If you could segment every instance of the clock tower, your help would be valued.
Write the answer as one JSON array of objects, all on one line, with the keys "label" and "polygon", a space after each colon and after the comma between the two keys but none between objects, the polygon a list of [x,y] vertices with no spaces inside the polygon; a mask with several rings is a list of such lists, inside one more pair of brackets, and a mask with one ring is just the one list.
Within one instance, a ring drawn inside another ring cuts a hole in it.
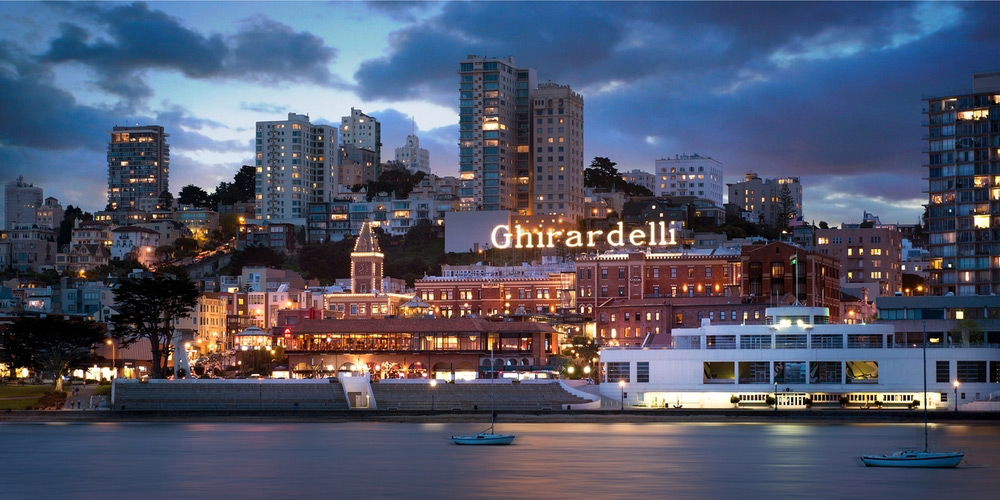
[{"label": "clock tower", "polygon": [[351,284],[353,293],[383,293],[383,272],[384,254],[380,252],[378,241],[371,227],[370,222],[364,221],[351,254]]}]

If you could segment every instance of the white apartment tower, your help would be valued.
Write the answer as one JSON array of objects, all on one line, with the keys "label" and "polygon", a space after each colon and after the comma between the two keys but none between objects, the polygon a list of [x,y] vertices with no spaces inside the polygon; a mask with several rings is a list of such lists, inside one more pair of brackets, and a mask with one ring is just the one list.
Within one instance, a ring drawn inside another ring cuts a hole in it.
[{"label": "white apartment tower", "polygon": [[374,152],[374,163],[377,175],[381,160],[380,153],[382,144],[380,124],[377,119],[365,114],[360,110],[352,107],[350,115],[342,117],[340,129],[341,141],[341,146],[349,146]]},{"label": "white apartment tower", "polygon": [[656,187],[653,191],[656,196],[664,197],[671,196],[692,196],[710,201],[716,206],[721,208],[723,204],[724,183],[723,178],[723,164],[709,157],[704,157],[696,154],[688,154],[676,155],[672,158],[662,158],[655,161],[655,170],[657,178]]},{"label": "white apartment tower", "polygon": [[419,138],[412,134],[407,136],[405,146],[395,148],[395,161],[405,166],[410,173],[423,172],[426,174],[430,174],[429,150],[419,147]]},{"label": "white apartment tower", "polygon": [[307,115],[288,113],[288,120],[256,122],[256,158],[255,219],[260,223],[289,223],[305,226],[307,203],[329,201],[336,176],[338,135],[336,126],[312,124]]},{"label": "white apartment tower", "polygon": [[531,148],[535,168],[529,185],[533,204],[533,215],[555,216],[562,222],[574,222],[584,217],[584,118],[584,101],[581,95],[572,91],[570,87],[549,82],[540,84],[532,95],[533,142]]},{"label": "white apartment tower", "polygon": [[24,182],[23,175],[16,180],[5,183],[3,207],[4,208],[3,229],[8,230],[14,229],[19,226],[31,226],[37,222],[37,209],[43,205],[43,189]]},{"label": "white apartment tower", "polygon": [[108,210],[114,210],[151,212],[160,208],[160,194],[169,190],[169,145],[165,142],[168,135],[162,126],[150,125],[148,126],[115,126],[110,133],[111,137],[107,151],[108,173]]},{"label": "white apartment tower", "polygon": [[459,146],[460,177],[459,198],[461,210],[510,210],[529,215],[533,212],[531,186],[533,171],[531,101],[531,90],[535,87],[536,75],[534,68],[517,68],[513,57],[497,58],[471,55],[460,62],[460,131]]},{"label": "white apartment tower", "polygon": [[754,171],[746,174],[743,182],[734,183],[729,185],[728,199],[730,204],[737,205],[741,209],[749,214],[752,222],[772,226],[779,226],[779,220],[781,209],[781,192],[783,187],[787,186],[794,203],[794,210],[798,216],[802,216],[802,189],[797,177],[770,179],[761,179]]}]

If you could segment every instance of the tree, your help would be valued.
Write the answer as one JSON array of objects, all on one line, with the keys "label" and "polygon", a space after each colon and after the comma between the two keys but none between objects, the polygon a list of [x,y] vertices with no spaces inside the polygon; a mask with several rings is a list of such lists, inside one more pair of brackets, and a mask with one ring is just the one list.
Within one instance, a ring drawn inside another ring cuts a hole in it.
[{"label": "tree", "polygon": [[152,378],[164,378],[168,367],[168,358],[173,349],[172,342],[174,332],[173,325],[176,320],[188,316],[197,302],[199,293],[194,284],[185,277],[178,278],[171,275],[157,275],[147,278],[127,278],[120,281],[114,291],[118,312],[112,319],[114,337],[120,339],[121,347],[127,347],[145,338],[150,342],[152,359]]},{"label": "tree", "polygon": [[93,214],[88,212],[84,212],[78,207],[72,205],[68,205],[64,213],[64,218],[61,222],[59,228],[59,233],[57,239],[57,244],[60,249],[71,242],[72,234],[72,230],[76,225],[76,221],[93,221]]},{"label": "tree", "polygon": [[207,208],[211,207],[210,196],[201,188],[194,185],[189,185],[182,188],[179,194],[178,201],[181,204],[194,206],[200,208]]},{"label": "tree", "polygon": [[235,203],[244,203],[253,201],[255,195],[256,167],[248,165],[243,165],[235,175],[233,185]]},{"label": "tree", "polygon": [[158,208],[165,210],[168,210],[172,208],[174,199],[172,194],[169,191],[165,190],[160,193],[158,198],[159,204]]},{"label": "tree", "polygon": [[787,228],[790,221],[798,215],[794,198],[792,197],[790,189],[787,184],[782,184],[779,194],[778,200],[779,204],[776,223],[776,227],[780,229]]},{"label": "tree", "polygon": [[822,229],[829,229],[828,223],[826,221],[822,221],[822,219],[819,223],[819,228]]},{"label": "tree", "polygon": [[90,358],[92,347],[105,337],[100,325],[92,321],[70,321],[50,316],[45,318],[21,318],[9,327],[3,342],[5,357],[14,366],[30,368],[46,376],[51,376],[55,381],[55,390],[62,391],[62,376],[73,366]]},{"label": "tree", "polygon": [[590,167],[586,168],[584,174],[584,183],[586,187],[612,189],[617,185],[617,181],[621,179],[621,175],[615,167],[617,164],[606,157],[595,157],[592,161]]}]

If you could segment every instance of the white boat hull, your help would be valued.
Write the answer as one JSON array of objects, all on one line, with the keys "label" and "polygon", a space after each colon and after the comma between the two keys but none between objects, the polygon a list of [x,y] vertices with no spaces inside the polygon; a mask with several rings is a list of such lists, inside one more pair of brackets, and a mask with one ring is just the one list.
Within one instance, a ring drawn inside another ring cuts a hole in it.
[{"label": "white boat hull", "polygon": [[964,457],[964,452],[931,452],[906,450],[887,455],[864,455],[860,458],[866,466],[875,467],[932,468],[941,468],[956,467]]},{"label": "white boat hull", "polygon": [[479,434],[467,436],[452,436],[454,443],[460,445],[509,445],[514,439],[516,435],[510,434],[479,433]]}]

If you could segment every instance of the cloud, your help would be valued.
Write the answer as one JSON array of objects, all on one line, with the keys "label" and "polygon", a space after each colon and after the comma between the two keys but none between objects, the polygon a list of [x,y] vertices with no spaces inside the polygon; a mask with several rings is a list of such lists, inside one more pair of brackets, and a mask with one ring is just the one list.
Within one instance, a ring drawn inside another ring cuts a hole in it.
[{"label": "cloud", "polygon": [[47,50],[41,57],[43,61],[55,63],[78,63],[90,68],[97,76],[96,85],[104,91],[131,100],[148,98],[153,92],[145,76],[148,70],[174,70],[191,79],[237,79],[271,85],[289,81],[304,81],[323,86],[345,86],[327,70],[336,55],[336,49],[326,46],[321,37],[305,32],[296,32],[290,27],[266,18],[258,17],[245,21],[240,31],[228,37],[218,33],[205,35],[183,26],[180,20],[159,10],[151,10],[144,2],[110,7],[88,5],[78,6],[77,11],[98,27],[93,34],[79,22],[61,22],[59,36],[51,41]]},{"label": "cloud", "polygon": [[273,114],[279,114],[286,111],[289,107],[288,105],[268,103],[266,102],[241,102],[239,106],[241,110],[250,111],[255,113],[272,115]]}]

